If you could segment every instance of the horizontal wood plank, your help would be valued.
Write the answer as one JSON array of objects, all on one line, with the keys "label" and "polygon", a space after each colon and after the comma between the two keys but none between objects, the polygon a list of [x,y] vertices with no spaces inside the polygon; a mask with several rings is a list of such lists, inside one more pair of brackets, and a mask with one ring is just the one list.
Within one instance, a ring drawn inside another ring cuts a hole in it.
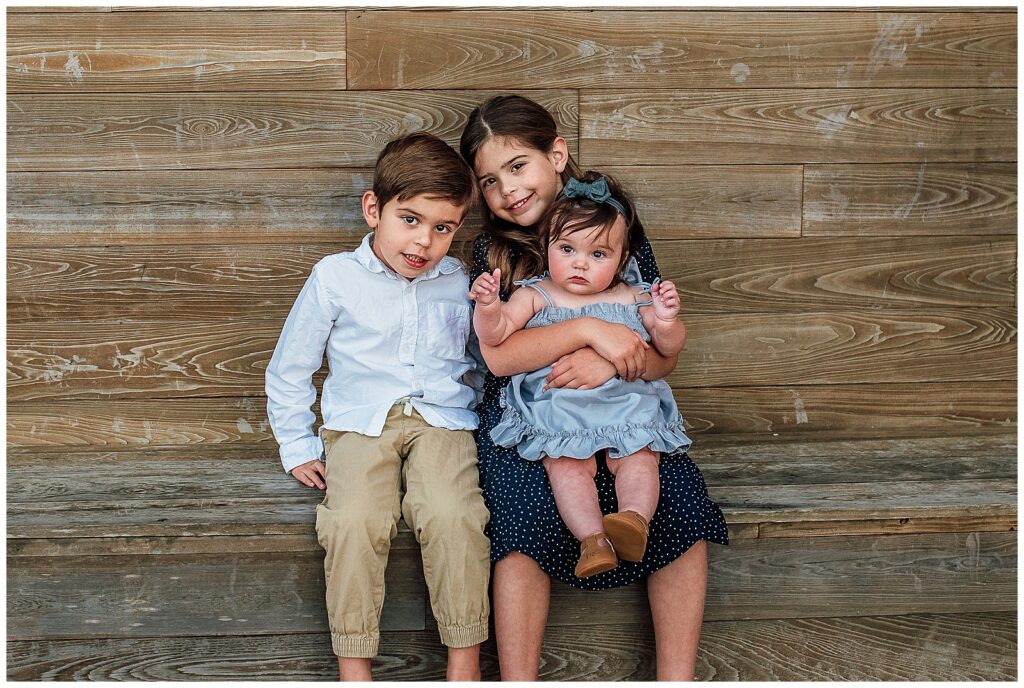
[{"label": "horizontal wood plank", "polygon": [[[768,385],[794,385],[905,382],[977,382],[1015,379],[1016,341],[1015,313],[1010,310],[932,309],[926,314],[904,311],[754,315],[694,316],[688,319],[689,344],[682,365],[667,378],[674,388]],[[158,398],[261,395],[265,384],[265,372],[280,333],[280,323],[271,321],[208,322],[196,323],[135,323],[126,333],[124,325],[101,323],[20,324],[8,328],[8,400],[12,402],[73,399]]]},{"label": "horizontal wood plank", "polygon": [[936,165],[924,163],[918,165],[810,165],[805,168],[803,236],[872,236],[1016,234],[1017,216],[1017,185],[1015,164]]},{"label": "horizontal wood plank", "polygon": [[21,14],[12,16],[7,25],[7,93],[166,92],[289,90],[308,91],[346,88],[345,11],[277,13],[183,12],[48,14]]},{"label": "horizontal wood plank", "polygon": [[[12,557],[7,568],[8,608],[8,638],[25,639],[93,637],[228,635],[304,630],[327,630],[322,552],[255,553],[128,556]],[[393,553],[385,578],[387,593],[381,620],[382,630],[416,630],[424,628],[425,585],[418,551],[407,550]]]},{"label": "horizontal wood plank", "polygon": [[[928,384],[816,385],[804,386],[691,388],[676,394],[690,437],[719,434],[748,435],[748,439],[823,439],[970,435],[989,432],[1004,433],[1016,427],[1017,408],[1015,380],[972,385]],[[257,397],[228,398],[53,401],[9,404],[7,411],[7,449],[43,450],[69,447],[114,450],[223,446],[274,441],[266,415],[264,399]]]},{"label": "horizontal wood plank", "polygon": [[587,166],[598,167],[642,161],[646,164],[719,164],[724,160],[741,164],[952,162],[1016,161],[1016,89],[766,89],[743,92],[722,90],[630,91],[624,90],[580,91],[580,161]]},{"label": "horizontal wood plank", "polygon": [[[197,93],[185,98],[175,94],[8,94],[8,171],[61,170],[254,169],[373,166],[381,149],[393,137],[426,130],[456,145],[470,111],[494,93],[477,91],[343,92],[300,93],[277,91],[262,91],[243,94]],[[525,93],[548,109],[575,150],[577,95],[575,91],[531,91]]]},{"label": "horizontal wood plank", "polygon": [[633,88],[803,88],[962,86],[1015,86],[1016,32],[1014,17],[1003,14],[943,14],[838,12],[829,14],[755,11],[735,12],[572,10],[544,12],[506,11],[423,12],[367,11],[349,14],[350,87],[356,89],[461,88],[528,88],[538,83],[561,88],[617,88],[627,83]]},{"label": "horizontal wood plank", "polygon": [[[706,622],[702,628],[696,673],[698,680],[912,680],[1013,681],[1016,677],[1016,613],[990,613]],[[194,680],[203,678],[259,680],[271,675],[277,680],[336,680],[337,668],[326,632],[264,636],[8,641],[8,679],[13,680]],[[540,680],[655,680],[654,633],[648,624],[631,624],[612,628],[547,628],[542,649]],[[433,628],[417,632],[392,632],[382,636],[381,655],[373,660],[374,679],[388,681],[444,681],[447,656]],[[481,664],[483,680],[498,680],[497,655],[493,637],[482,645]]]},{"label": "horizontal wood plank", "polygon": [[[8,245],[36,248],[95,245],[284,243],[323,242],[364,233],[366,228],[360,212],[360,197],[372,184],[372,168],[357,169],[251,170],[240,187],[236,172],[225,170],[176,171],[172,170],[87,172],[16,172],[8,174]],[[611,167],[606,172],[619,176],[633,193],[648,236],[654,239],[745,237],[800,237],[802,170],[793,166],[693,166],[689,167]],[[459,234],[474,232],[480,223],[475,211]]]},{"label": "horizontal wood plank", "polygon": [[[766,313],[805,312],[813,308],[898,308],[907,305],[973,307],[1013,307],[1016,287],[1016,242],[1009,238],[991,237],[891,238],[771,240],[655,241],[654,248],[663,277],[673,280],[681,295],[683,321],[713,313]],[[314,264],[324,256],[357,248],[361,235],[346,235],[337,243],[300,243],[296,245],[211,246],[197,245],[57,249],[9,247],[7,257],[7,294],[8,322],[13,324],[43,321],[146,321],[158,316],[179,323],[211,319],[283,321]],[[468,243],[459,243],[451,252],[469,262]]]},{"label": "horizontal wood plank", "polygon": [[[9,639],[96,637],[138,637],[158,635],[231,635],[324,630],[322,555],[289,553],[281,555],[214,555],[123,557],[12,557],[8,562]],[[705,615],[706,621],[922,613],[948,613],[1015,610],[1016,533],[960,533],[872,537],[778,538],[740,541],[728,547],[714,547],[710,553],[708,596]],[[637,584],[596,595],[555,582],[552,586],[550,626],[598,626],[648,622],[644,588]],[[388,590],[402,586],[419,557],[395,554]],[[282,584],[294,588],[297,595],[281,595]],[[224,595],[234,574],[235,594]],[[414,582],[423,595],[422,581]]]}]

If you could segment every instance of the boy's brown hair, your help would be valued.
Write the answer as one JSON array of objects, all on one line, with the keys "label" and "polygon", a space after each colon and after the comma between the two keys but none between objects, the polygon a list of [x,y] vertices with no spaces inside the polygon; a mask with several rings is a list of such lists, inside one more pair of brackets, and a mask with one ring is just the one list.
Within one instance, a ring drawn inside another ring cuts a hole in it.
[{"label": "boy's brown hair", "polygon": [[429,133],[419,132],[400,137],[389,142],[379,155],[374,170],[373,191],[381,208],[394,198],[403,201],[418,195],[433,196],[449,200],[468,209],[476,198],[477,187],[472,170],[456,151],[441,139]]}]

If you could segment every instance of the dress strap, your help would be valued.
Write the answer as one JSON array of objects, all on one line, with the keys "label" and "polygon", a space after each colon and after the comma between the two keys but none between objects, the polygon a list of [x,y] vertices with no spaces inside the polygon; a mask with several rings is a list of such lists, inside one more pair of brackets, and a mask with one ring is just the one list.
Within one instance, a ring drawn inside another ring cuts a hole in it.
[{"label": "dress strap", "polygon": [[547,272],[542,275],[528,278],[521,280],[514,281],[515,285],[523,287],[529,287],[540,293],[547,303],[550,308],[555,306],[547,294],[537,283],[549,277]]}]

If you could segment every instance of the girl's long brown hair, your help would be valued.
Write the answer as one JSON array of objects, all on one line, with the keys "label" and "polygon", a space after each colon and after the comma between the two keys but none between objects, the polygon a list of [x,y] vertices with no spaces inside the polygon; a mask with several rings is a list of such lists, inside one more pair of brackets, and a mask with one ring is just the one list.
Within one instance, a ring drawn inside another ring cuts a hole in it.
[{"label": "girl's long brown hair", "polygon": [[[491,98],[472,111],[460,140],[460,153],[472,168],[475,164],[475,158],[480,148],[493,137],[505,137],[544,153],[549,152],[558,136],[556,123],[551,115],[544,107],[529,99],[518,95],[499,95]],[[499,268],[502,272],[501,287],[508,295],[514,290],[513,281],[540,274],[544,271],[545,257],[540,247],[537,228],[525,227],[495,217],[486,204],[482,202],[483,224],[482,231],[491,238],[487,259],[491,269]],[[561,174],[563,185],[570,177],[579,175],[579,169],[570,154],[566,167]]]}]

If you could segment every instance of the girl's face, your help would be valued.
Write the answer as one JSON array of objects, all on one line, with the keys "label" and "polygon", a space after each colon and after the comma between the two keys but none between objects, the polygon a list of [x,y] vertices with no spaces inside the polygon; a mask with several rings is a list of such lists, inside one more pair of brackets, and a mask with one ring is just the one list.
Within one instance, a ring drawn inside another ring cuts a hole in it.
[{"label": "girl's face", "polygon": [[626,226],[624,218],[620,215],[606,232],[599,228],[584,228],[577,231],[565,232],[548,246],[547,263],[552,281],[567,292],[579,295],[590,295],[604,291],[609,287],[619,270],[624,249]]},{"label": "girl's face", "polygon": [[546,152],[527,146],[512,138],[500,137],[491,137],[477,151],[474,168],[485,201],[491,212],[497,217],[524,227],[534,226],[562,188],[561,174],[568,161],[568,151],[566,141],[560,137],[556,138],[550,151]]}]

